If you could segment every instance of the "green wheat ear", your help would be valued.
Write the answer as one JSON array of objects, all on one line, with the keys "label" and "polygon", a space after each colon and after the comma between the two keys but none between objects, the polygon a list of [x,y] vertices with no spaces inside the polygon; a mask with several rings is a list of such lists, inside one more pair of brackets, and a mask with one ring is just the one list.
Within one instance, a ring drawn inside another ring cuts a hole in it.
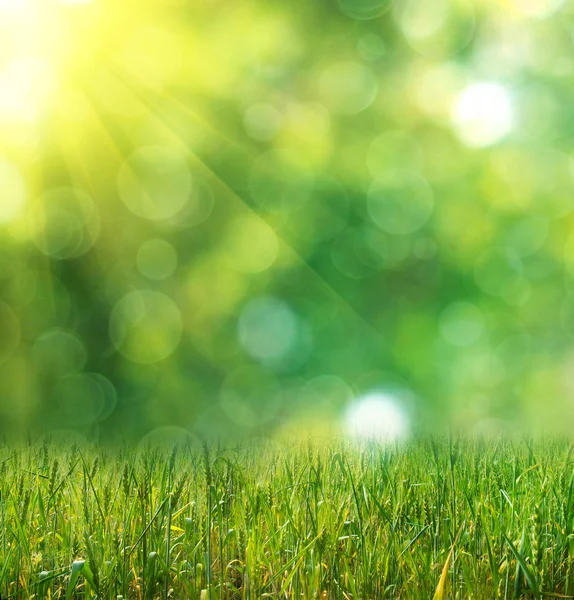
[{"label": "green wheat ear", "polygon": [[[168,598],[227,598],[285,596],[323,599],[397,597],[416,600],[423,591],[426,598],[539,598],[547,594],[570,596],[574,590],[574,534],[570,517],[574,512],[574,495],[558,493],[567,447],[541,443],[532,447],[542,468],[528,469],[530,450],[518,445],[476,447],[472,442],[460,442],[456,467],[451,470],[449,444],[437,443],[435,457],[428,444],[415,439],[400,448],[367,449],[337,440],[312,446],[296,443],[263,451],[233,447],[185,449],[176,453],[152,450],[145,458],[129,449],[116,458],[105,458],[100,448],[82,448],[83,468],[75,468],[79,457],[69,449],[48,447],[48,476],[40,477],[34,464],[44,464],[45,451],[30,447],[0,470],[0,552],[0,593],[5,597],[22,599],[91,597],[157,600]],[[62,474],[58,465],[72,466]]]}]

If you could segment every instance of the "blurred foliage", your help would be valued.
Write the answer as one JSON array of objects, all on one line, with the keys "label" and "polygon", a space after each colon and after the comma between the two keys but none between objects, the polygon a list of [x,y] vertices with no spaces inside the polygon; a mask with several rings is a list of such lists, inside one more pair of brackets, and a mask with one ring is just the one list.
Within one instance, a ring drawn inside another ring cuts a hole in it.
[{"label": "blurred foliage", "polygon": [[571,154],[574,6],[557,0],[336,0],[279,2],[215,0],[77,1],[1,0],[0,7],[0,417],[4,431],[74,430],[91,435],[139,437],[155,428],[176,426],[200,434],[266,434],[279,427],[330,426],[353,400],[379,389],[402,404],[414,426],[434,427],[446,422],[486,429],[528,424],[540,427],[569,427],[573,419],[574,251],[574,171]]}]

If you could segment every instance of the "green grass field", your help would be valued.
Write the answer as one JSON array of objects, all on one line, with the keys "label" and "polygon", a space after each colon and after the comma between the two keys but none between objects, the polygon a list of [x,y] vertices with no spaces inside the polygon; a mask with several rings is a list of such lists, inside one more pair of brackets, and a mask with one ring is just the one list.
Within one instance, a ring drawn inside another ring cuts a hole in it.
[{"label": "green grass field", "polygon": [[357,444],[342,440],[288,444],[273,442],[246,443],[236,447],[179,446],[175,450],[62,447],[47,443],[12,449],[3,447],[0,454],[0,537],[2,598],[112,598],[116,599],[299,598],[367,599],[372,598],[518,598],[571,597],[574,592],[574,541],[573,446],[561,441],[459,441],[423,439],[401,445]]}]

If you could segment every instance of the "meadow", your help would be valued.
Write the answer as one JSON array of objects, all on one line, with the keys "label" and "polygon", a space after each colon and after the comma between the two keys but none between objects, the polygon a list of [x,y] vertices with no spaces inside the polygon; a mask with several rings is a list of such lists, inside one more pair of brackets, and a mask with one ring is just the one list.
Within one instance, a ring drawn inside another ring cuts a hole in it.
[{"label": "meadow", "polygon": [[[0,0],[0,600],[233,600],[510,599],[574,598],[574,443],[569,442],[574,416],[574,0]],[[459,432],[487,432],[488,438],[425,437],[449,429]],[[322,435],[331,426],[359,439]],[[518,431],[551,435],[545,439],[521,437]],[[180,444],[156,443],[172,432]],[[394,443],[365,442],[373,434]]]},{"label": "meadow", "polygon": [[0,450],[0,503],[1,599],[219,599],[292,598],[351,599],[398,598],[505,598],[573,597],[574,591],[574,540],[573,445],[562,440],[421,438],[402,443],[353,442],[342,438],[284,443],[262,440],[234,445],[202,445],[195,442],[174,447],[88,447],[45,442]]}]

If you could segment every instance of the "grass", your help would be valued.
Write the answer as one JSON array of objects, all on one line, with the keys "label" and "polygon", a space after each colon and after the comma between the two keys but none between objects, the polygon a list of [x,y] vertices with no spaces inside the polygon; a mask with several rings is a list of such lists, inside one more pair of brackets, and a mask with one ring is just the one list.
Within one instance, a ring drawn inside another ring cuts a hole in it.
[{"label": "grass", "polygon": [[467,440],[455,442],[428,438],[401,445],[354,444],[344,440],[284,445],[270,442],[229,447],[180,446],[172,450],[58,446],[46,443],[17,448],[0,447],[0,592],[2,598],[201,599],[317,598],[321,599],[420,598],[506,598],[571,597],[574,593],[574,539],[573,446],[565,441]]}]

